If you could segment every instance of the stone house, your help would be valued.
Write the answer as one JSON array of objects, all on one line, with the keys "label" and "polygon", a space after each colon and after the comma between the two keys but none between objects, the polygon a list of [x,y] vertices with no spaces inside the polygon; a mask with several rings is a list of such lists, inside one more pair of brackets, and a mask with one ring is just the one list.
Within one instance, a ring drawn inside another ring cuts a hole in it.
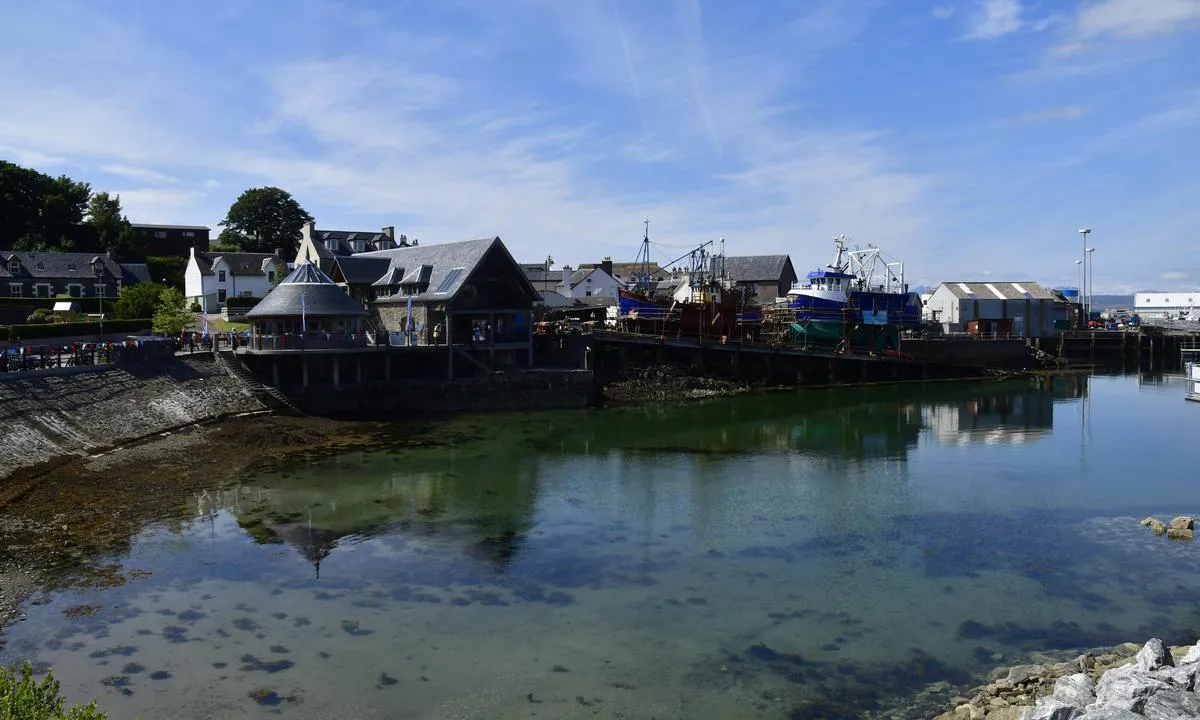
[{"label": "stone house", "polygon": [[324,272],[336,280],[334,273],[335,260],[354,256],[363,253],[413,246],[418,245],[416,240],[410,241],[403,235],[396,239],[394,226],[383,227],[380,231],[319,230],[312,221],[302,226],[301,239],[295,261],[296,266],[305,262],[314,263]]},{"label": "stone house", "polygon": [[[541,298],[499,237],[460,242],[406,247],[360,254],[361,259],[388,259],[388,267],[372,285],[376,297],[373,306],[378,328],[391,333],[414,332],[423,343],[447,346],[470,356],[473,361],[490,367],[532,364],[532,308]],[[455,351],[448,356],[453,365]]]},{"label": "stone house", "polygon": [[761,255],[759,256],[731,256],[724,258],[724,272],[736,286],[746,289],[750,298],[763,305],[772,303],[778,298],[785,297],[794,284],[798,280],[798,276],[788,255]]},{"label": "stone house", "polygon": [[13,298],[49,298],[62,295],[80,299],[89,298],[117,298],[123,286],[151,280],[147,266],[142,263],[119,263],[113,255],[92,253],[0,251],[0,295]]}]

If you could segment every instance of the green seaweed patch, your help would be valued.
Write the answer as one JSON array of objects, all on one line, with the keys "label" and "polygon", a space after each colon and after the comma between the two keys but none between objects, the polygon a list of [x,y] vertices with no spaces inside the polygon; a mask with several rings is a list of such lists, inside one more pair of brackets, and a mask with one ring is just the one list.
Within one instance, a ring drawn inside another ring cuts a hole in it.
[{"label": "green seaweed patch", "polygon": [[162,628],[162,635],[169,643],[180,643],[189,642],[186,636],[187,628],[173,625]]},{"label": "green seaweed patch", "polygon": [[100,680],[101,684],[119,691],[122,695],[129,696],[133,695],[133,691],[130,687],[130,678],[126,676],[111,675]]},{"label": "green seaweed patch", "polygon": [[103,606],[91,604],[86,604],[68,607],[64,611],[64,615],[68,618],[74,619],[76,618],[89,617],[103,610]]},{"label": "green seaweed patch", "polygon": [[297,702],[296,696],[281,696],[274,690],[267,688],[261,688],[250,692],[248,696],[260,705],[270,707],[276,707],[286,702]]},{"label": "green seaweed patch", "polygon": [[395,685],[399,682],[397,679],[390,676],[385,672],[381,672],[378,681],[377,687],[381,689],[384,687]]},{"label": "green seaweed patch", "polygon": [[101,650],[96,650],[90,653],[89,657],[98,659],[113,656],[119,656],[128,657],[137,652],[137,647],[123,644]]},{"label": "green seaweed patch", "polygon": [[129,675],[139,674],[145,670],[145,667],[140,664],[135,662],[130,662],[122,668],[122,673]]},{"label": "green seaweed patch", "polygon": [[177,619],[184,622],[193,623],[208,616],[206,614],[193,609],[189,609],[179,613]]},{"label": "green seaweed patch", "polygon": [[373,630],[361,628],[359,622],[355,621],[345,620],[341,622],[341,629],[348,634],[355,636],[364,636],[373,634]]},{"label": "green seaweed patch", "polygon": [[272,653],[281,654],[286,654],[291,651],[285,646],[281,645],[272,645],[269,649]]},{"label": "green seaweed patch", "polygon": [[233,621],[232,625],[237,629],[246,632],[257,632],[260,628],[259,624],[250,618],[242,617]]},{"label": "green seaweed patch", "polygon": [[272,674],[289,669],[294,666],[293,662],[286,659],[271,661],[264,661],[253,655],[246,653],[241,658],[242,666],[241,671],[263,671]]},{"label": "green seaweed patch", "polygon": [[167,671],[163,670],[159,670],[154,672],[149,675],[150,679],[155,680],[164,680],[169,679],[173,677],[171,673]]}]

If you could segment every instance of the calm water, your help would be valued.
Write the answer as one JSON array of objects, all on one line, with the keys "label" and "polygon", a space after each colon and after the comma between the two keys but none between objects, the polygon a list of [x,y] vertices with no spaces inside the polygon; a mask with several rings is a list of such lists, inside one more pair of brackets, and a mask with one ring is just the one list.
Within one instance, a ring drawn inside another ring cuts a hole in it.
[{"label": "calm water", "polygon": [[[1160,637],[1182,639],[1200,632],[1200,549],[1155,538],[1136,520],[1200,510],[1195,491],[1196,449],[1184,440],[1200,427],[1200,407],[1182,401],[1182,385],[1127,376],[783,394],[665,408],[469,418],[444,424],[456,446],[343,455],[283,474],[248,478],[237,488],[186,498],[190,520],[147,527],[117,560],[136,573],[122,588],[56,594],[10,630],[0,661],[29,657],[52,666],[75,701],[97,696],[113,718],[293,717],[297,718],[852,717],[888,698],[940,680],[959,683],[1035,652]],[[92,616],[71,618],[65,610],[87,603],[104,607]]]}]

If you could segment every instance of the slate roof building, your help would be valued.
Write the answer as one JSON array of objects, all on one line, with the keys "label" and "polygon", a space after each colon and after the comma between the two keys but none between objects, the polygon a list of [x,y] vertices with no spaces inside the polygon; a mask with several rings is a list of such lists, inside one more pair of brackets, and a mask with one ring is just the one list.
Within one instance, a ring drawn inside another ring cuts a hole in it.
[{"label": "slate roof building", "polygon": [[207,251],[210,243],[210,228],[206,226],[168,225],[131,223],[134,249],[147,257],[166,256],[188,258],[192,249]]},{"label": "slate roof building", "polygon": [[121,263],[112,255],[100,253],[0,251],[0,295],[17,298],[48,298],[64,295],[73,298],[117,298],[123,286],[151,280],[148,268],[144,263]]},{"label": "slate roof building", "polygon": [[1069,305],[1036,283],[1028,281],[991,281],[987,282],[949,282],[940,284],[931,295],[926,305],[926,311],[929,317],[942,324],[945,332],[971,332],[989,335],[994,334],[1021,337],[1051,337],[1068,326]]},{"label": "slate roof building", "polygon": [[225,304],[228,297],[264,297],[287,272],[287,264],[279,254],[253,253],[206,252],[192,248],[185,274],[185,296],[189,304],[198,304],[204,313],[219,312]]},{"label": "slate roof building", "polygon": [[498,236],[461,242],[405,247],[359,254],[354,259],[387,259],[388,265],[372,285],[376,296],[374,307],[381,329],[391,333],[414,332],[424,344],[449,346],[449,376],[455,376],[457,355],[459,368],[488,369],[509,366],[527,366],[532,364],[532,307],[541,298]]},{"label": "slate roof building", "polygon": [[729,256],[724,258],[724,270],[728,277],[738,286],[748,289],[752,297],[762,304],[773,303],[777,298],[784,297],[798,278],[789,255],[760,255],[758,256]]},{"label": "slate roof building", "polygon": [[[251,325],[252,349],[284,350],[331,345],[337,347],[366,345],[366,339],[361,335],[363,318],[368,314],[366,310],[314,264],[302,263],[268,293],[246,316]],[[304,344],[300,340],[300,335],[305,337]]]},{"label": "slate roof building", "polygon": [[316,264],[325,273],[333,276],[335,260],[367,252],[373,252],[417,245],[416,239],[410,242],[404,234],[396,239],[394,227],[385,227],[378,231],[319,230],[312,221],[302,226],[300,243],[295,261],[296,265],[306,262]]}]

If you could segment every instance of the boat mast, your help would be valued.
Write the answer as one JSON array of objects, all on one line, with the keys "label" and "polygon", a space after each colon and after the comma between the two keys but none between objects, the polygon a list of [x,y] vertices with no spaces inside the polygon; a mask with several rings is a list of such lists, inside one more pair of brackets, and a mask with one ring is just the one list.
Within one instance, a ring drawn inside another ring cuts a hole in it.
[{"label": "boat mast", "polygon": [[634,289],[641,289],[648,297],[650,289],[650,243],[648,235],[648,231],[650,220],[645,218],[644,223],[644,235],[639,252],[635,259],[634,281]]}]

